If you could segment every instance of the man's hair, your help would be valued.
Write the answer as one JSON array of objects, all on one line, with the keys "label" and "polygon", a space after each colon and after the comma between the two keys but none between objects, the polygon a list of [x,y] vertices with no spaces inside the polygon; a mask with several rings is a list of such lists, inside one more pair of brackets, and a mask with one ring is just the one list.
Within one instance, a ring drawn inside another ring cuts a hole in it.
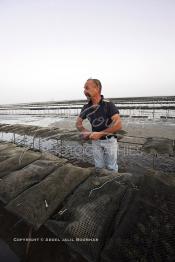
[{"label": "man's hair", "polygon": [[101,94],[102,86],[102,85],[100,81],[101,80],[95,79],[90,78],[86,81],[91,80],[95,83],[97,87],[99,87],[100,92]]}]

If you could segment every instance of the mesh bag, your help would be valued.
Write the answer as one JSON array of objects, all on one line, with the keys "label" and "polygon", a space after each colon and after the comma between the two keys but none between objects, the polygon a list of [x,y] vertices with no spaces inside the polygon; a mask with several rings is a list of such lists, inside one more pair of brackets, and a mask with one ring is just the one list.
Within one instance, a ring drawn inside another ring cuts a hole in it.
[{"label": "mesh bag", "polygon": [[10,201],[6,207],[6,209],[16,214],[22,218],[28,223],[32,225],[37,229],[48,219],[69,194],[81,183],[91,174],[91,170],[74,166],[70,164],[66,164],[58,168],[39,183],[33,186],[26,190],[14,199]]},{"label": "mesh bag", "polygon": [[10,148],[5,149],[0,152],[0,159],[1,157],[0,166],[0,177],[2,177],[8,174],[13,171],[17,170],[24,167],[29,164],[38,159],[41,157],[41,153],[37,152],[29,151],[21,147],[11,147],[10,145]]},{"label": "mesh bag", "polygon": [[16,197],[21,193],[34,185],[38,183],[42,180],[48,175],[56,169],[59,165],[61,166],[66,161],[63,159],[59,159],[56,161],[45,160],[43,159],[44,160],[39,160],[35,161],[23,168],[19,170],[12,172],[6,176],[2,178],[0,185],[0,199],[3,203],[7,203],[11,200]]},{"label": "mesh bag", "polygon": [[[160,176],[145,176],[139,191],[134,199],[130,203],[123,217],[119,222],[118,217],[118,213],[115,219],[113,227],[113,232],[110,237],[106,242],[102,252],[101,253],[101,262],[126,261],[175,261],[175,185],[175,181],[174,177],[170,175],[165,177],[164,175]],[[124,204],[123,202],[121,208]]]},{"label": "mesh bag", "polygon": [[[72,196],[68,198],[63,210],[51,219],[47,221],[46,226],[56,235],[62,239],[72,239],[66,242],[70,247],[79,253],[90,262],[97,261],[105,262],[124,261],[175,261],[175,179],[172,174],[166,175],[154,173],[147,175],[139,176],[126,174],[122,174],[115,178],[111,175],[107,175],[99,178],[100,186],[94,188],[92,177],[79,186]],[[97,238],[98,242],[89,241],[90,238]],[[86,241],[79,241],[82,237]]]},{"label": "mesh bag", "polygon": [[[64,205],[64,210],[57,214],[51,219],[45,225],[56,235],[62,239],[72,239],[72,241],[65,242],[89,261],[99,261],[101,253],[108,238],[110,233],[113,231],[112,226],[114,222],[117,214],[121,220],[135,195],[138,182],[141,178],[137,177],[133,178],[131,174],[111,174],[95,178],[99,184],[98,187],[94,185],[94,179],[91,175],[85,182],[79,186],[72,196],[68,198],[67,202]],[[121,203],[125,204],[121,211]]]}]

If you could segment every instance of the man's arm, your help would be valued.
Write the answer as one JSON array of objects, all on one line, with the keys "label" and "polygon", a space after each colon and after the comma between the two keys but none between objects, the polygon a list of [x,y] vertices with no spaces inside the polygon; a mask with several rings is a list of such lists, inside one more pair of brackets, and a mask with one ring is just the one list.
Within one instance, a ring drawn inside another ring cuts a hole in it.
[{"label": "man's arm", "polygon": [[106,135],[110,135],[121,129],[122,127],[121,119],[119,114],[115,114],[111,117],[112,121],[112,126],[102,131],[98,132],[92,132],[90,136],[89,135],[89,139],[95,140],[99,139],[104,136]]},{"label": "man's arm", "polygon": [[112,121],[112,126],[100,132],[104,135],[107,135],[115,133],[117,131],[122,129],[122,125],[120,115],[118,114],[116,114],[111,117],[111,118],[113,122]]},{"label": "man's arm", "polygon": [[88,139],[91,133],[90,131],[83,126],[83,119],[80,117],[78,117],[76,121],[76,127],[81,133],[84,139]]}]

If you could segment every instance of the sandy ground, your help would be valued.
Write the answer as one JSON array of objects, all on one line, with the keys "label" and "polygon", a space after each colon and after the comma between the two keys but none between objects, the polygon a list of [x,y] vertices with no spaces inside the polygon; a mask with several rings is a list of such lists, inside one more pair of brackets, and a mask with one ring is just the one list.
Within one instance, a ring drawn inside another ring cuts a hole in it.
[{"label": "sandy ground", "polygon": [[140,122],[134,121],[125,121],[127,120],[123,121],[123,129],[127,131],[128,133],[128,135],[139,137],[160,137],[164,138],[175,139],[175,123],[167,121],[163,122],[157,121],[158,122],[150,121],[144,121]]},{"label": "sandy ground", "polygon": [[[131,119],[122,119],[123,129],[128,132],[127,134],[128,136],[145,137],[162,137],[171,139],[175,139],[175,122],[167,121],[158,121]],[[73,119],[62,119],[58,121],[56,121],[50,124],[50,126],[55,126],[61,128],[74,129],[75,127],[76,118],[71,118]],[[89,128],[89,130],[91,130],[91,126],[87,120],[85,120],[84,123],[85,127]]]},{"label": "sandy ground", "polygon": [[[156,137],[163,137],[173,139],[175,139],[175,120],[167,120],[155,121],[151,120],[124,118],[126,119],[122,119],[123,129],[127,131],[129,135],[133,136]],[[15,124],[19,124],[36,125],[45,127],[50,126],[69,129],[75,129],[75,127],[76,117],[69,118],[47,117],[39,116],[41,117],[35,116],[31,117],[31,116],[9,115],[0,115],[0,123]],[[85,119],[84,124],[87,128],[91,129],[89,122]]]}]

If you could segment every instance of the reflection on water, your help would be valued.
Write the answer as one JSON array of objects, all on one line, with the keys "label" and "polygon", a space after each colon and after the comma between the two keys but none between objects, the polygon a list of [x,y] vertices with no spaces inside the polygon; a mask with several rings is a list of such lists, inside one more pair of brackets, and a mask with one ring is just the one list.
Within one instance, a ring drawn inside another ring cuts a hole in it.
[{"label": "reflection on water", "polygon": [[55,122],[58,122],[62,120],[62,119],[57,116],[58,117],[50,116],[49,117],[43,116],[39,116],[21,115],[0,115],[0,123],[3,124],[21,124],[34,125],[46,127]]}]

